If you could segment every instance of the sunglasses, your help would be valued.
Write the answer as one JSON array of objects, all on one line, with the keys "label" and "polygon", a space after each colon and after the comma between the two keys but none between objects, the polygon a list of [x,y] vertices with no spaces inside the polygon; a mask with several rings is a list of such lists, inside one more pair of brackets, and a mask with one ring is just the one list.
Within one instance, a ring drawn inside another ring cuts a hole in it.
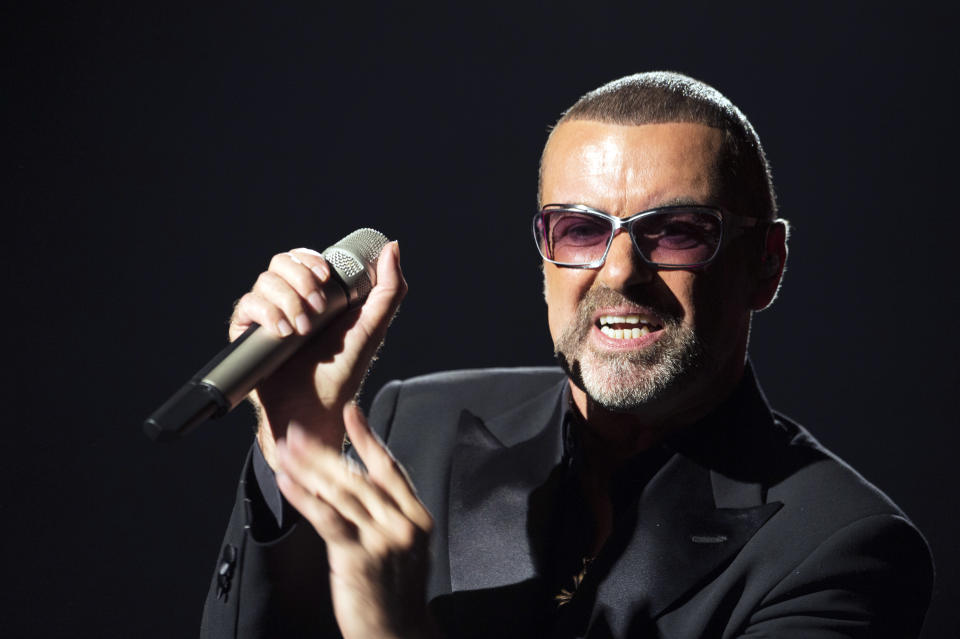
[{"label": "sunglasses", "polygon": [[589,207],[577,204],[547,204],[533,219],[533,230],[538,249],[544,259],[559,266],[579,268],[598,268],[604,263],[613,239],[621,228],[626,229],[638,254],[649,265],[660,268],[692,268],[706,266],[717,256],[724,237],[724,225],[733,229],[753,227],[768,222],[762,219],[734,215],[713,207],[692,205],[667,206],[637,213],[626,218],[619,218]]}]

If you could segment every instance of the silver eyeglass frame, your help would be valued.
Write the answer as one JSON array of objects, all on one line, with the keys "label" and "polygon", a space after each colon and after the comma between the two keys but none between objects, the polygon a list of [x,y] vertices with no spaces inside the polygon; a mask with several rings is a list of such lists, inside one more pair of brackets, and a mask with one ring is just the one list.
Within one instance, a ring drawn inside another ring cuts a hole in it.
[{"label": "silver eyeglass frame", "polygon": [[[613,240],[621,229],[625,229],[630,237],[636,254],[649,266],[659,269],[687,269],[704,267],[713,261],[719,253],[728,235],[726,229],[728,225],[734,228],[750,228],[773,222],[772,220],[736,215],[719,208],[705,205],[674,205],[659,207],[639,212],[625,218],[616,217],[605,212],[582,204],[547,204],[534,216],[532,229],[537,249],[543,259],[555,265],[568,268],[589,269],[598,268],[604,264]],[[705,212],[716,218],[720,224],[720,238],[712,255],[706,260],[700,262],[685,264],[665,264],[651,261],[644,256],[632,231],[632,225],[637,221],[651,215],[681,209]],[[602,256],[596,260],[585,264],[562,262],[552,259],[546,255],[541,243],[547,239],[540,233],[541,221],[546,212],[566,211],[586,214],[601,218],[611,223],[613,228]]]}]

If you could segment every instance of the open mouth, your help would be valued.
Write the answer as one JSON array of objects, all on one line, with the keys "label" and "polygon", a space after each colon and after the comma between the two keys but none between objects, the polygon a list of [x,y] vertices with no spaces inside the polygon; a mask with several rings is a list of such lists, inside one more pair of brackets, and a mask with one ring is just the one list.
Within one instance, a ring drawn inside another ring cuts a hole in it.
[{"label": "open mouth", "polygon": [[596,325],[604,335],[616,339],[634,339],[642,337],[663,327],[651,318],[635,314],[628,315],[604,315],[597,318]]}]

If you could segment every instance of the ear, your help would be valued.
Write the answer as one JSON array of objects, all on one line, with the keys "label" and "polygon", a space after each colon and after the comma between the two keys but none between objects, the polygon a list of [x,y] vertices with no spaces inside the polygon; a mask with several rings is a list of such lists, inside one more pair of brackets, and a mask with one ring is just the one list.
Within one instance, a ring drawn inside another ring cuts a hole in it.
[{"label": "ear", "polygon": [[778,292],[785,268],[788,252],[786,243],[788,231],[787,221],[779,219],[769,225],[766,232],[760,266],[758,270],[751,306],[752,310],[758,311],[770,307]]}]

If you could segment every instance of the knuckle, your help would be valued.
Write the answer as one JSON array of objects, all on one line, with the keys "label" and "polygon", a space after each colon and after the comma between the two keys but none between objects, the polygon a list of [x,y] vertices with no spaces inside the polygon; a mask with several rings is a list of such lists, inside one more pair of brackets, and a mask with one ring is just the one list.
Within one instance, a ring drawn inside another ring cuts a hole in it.
[{"label": "knuckle", "polygon": [[260,276],[264,278],[263,285],[263,295],[267,300],[283,309],[291,318],[295,317],[298,313],[303,311],[302,298],[287,280],[273,273],[265,272]]},{"label": "knuckle", "polygon": [[326,487],[324,498],[335,504],[342,504],[347,500],[352,498],[352,493],[339,484],[334,484]]},{"label": "knuckle", "polygon": [[285,317],[283,313],[277,306],[268,303],[264,303],[256,314],[262,326],[263,325],[268,325],[272,326]]},{"label": "knuckle", "polygon": [[318,258],[323,259],[321,253],[313,249],[305,247],[299,247],[290,250],[290,253],[296,253],[302,256],[309,256],[313,258]]},{"label": "knuckle", "polygon": [[306,311],[301,297],[296,293],[292,291],[288,291],[283,293],[279,303],[290,318],[295,318],[300,314]]},{"label": "knuckle", "polygon": [[321,282],[326,282],[329,278],[330,267],[328,263],[322,255],[316,252],[305,249],[298,249],[298,251],[308,251],[310,252],[298,252],[297,254],[305,268],[309,269],[311,273],[311,277],[315,278]]},{"label": "knuckle", "polygon": [[392,460],[379,453],[378,449],[373,449],[368,455],[369,459],[365,461],[372,475],[389,480],[391,475],[395,472],[395,466]]},{"label": "knuckle", "polygon": [[235,308],[231,321],[232,324],[237,324],[242,320],[251,320],[256,321],[262,325],[267,324],[274,324],[284,316],[281,311],[262,296],[252,291],[247,293],[240,299]]},{"label": "knuckle", "polygon": [[383,536],[378,534],[373,534],[366,540],[365,545],[370,556],[380,560],[386,560],[393,554],[393,550],[391,546]]},{"label": "knuckle", "polygon": [[304,296],[308,295],[317,289],[314,276],[305,266],[299,265],[297,269],[291,271],[289,276],[294,287]]},{"label": "knuckle", "polygon": [[322,527],[326,530],[330,530],[338,532],[342,532],[343,527],[343,523],[339,515],[331,508],[321,502],[316,502],[318,505],[314,512],[315,519],[314,523]]},{"label": "knuckle", "polygon": [[270,271],[263,271],[258,275],[253,288],[254,291],[259,291],[266,292],[274,288],[275,288],[278,276]]},{"label": "knuckle", "polygon": [[433,518],[429,513],[425,513],[421,527],[422,532],[428,537],[432,535],[435,527],[435,522]]},{"label": "knuckle", "polygon": [[414,547],[417,543],[419,537],[418,530],[411,522],[405,520],[403,523],[399,523],[394,527],[394,532],[398,548],[405,550]]},{"label": "knuckle", "polygon": [[246,292],[235,304],[231,318],[231,322],[237,322],[240,316],[250,313],[251,308],[255,306],[256,302],[255,295],[251,292]]},{"label": "knuckle", "polygon": [[271,259],[269,263],[268,269],[271,271],[277,270],[277,269],[282,267],[282,262],[290,258],[284,253],[279,253],[274,255]]}]

